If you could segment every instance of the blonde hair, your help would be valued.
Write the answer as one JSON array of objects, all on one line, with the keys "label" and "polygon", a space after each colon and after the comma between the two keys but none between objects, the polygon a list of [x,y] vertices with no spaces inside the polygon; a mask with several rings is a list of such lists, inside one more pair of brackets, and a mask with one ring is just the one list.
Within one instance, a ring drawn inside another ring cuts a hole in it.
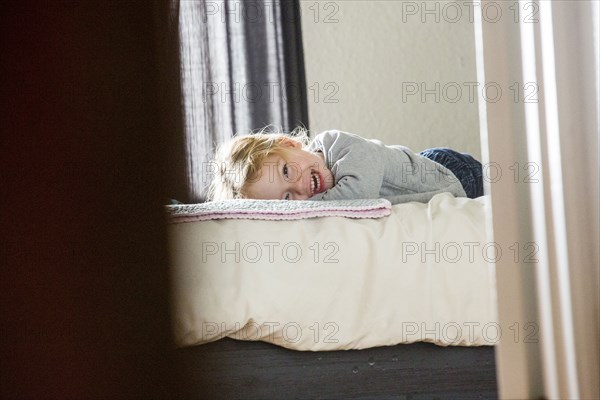
[{"label": "blonde hair", "polygon": [[265,159],[270,155],[284,153],[288,148],[283,144],[286,139],[294,140],[302,144],[303,149],[309,145],[308,131],[302,127],[295,128],[290,134],[278,132],[270,132],[267,127],[257,132],[246,135],[236,136],[229,141],[222,144],[217,147],[213,161],[216,165],[216,170],[209,187],[207,194],[207,200],[212,201],[246,198],[248,196],[245,191],[247,183],[258,178]]}]

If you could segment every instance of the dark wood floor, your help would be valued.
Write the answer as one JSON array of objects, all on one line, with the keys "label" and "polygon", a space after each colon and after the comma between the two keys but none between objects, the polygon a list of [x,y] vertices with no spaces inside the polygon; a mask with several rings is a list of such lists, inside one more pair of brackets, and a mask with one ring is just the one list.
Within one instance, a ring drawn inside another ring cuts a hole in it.
[{"label": "dark wood floor", "polygon": [[178,397],[186,399],[288,399],[296,398],[315,399],[403,399],[407,400],[428,399],[497,399],[494,347],[441,347],[427,343],[381,347],[363,350],[326,352],[303,352],[289,350],[261,342],[242,342],[229,339],[224,339],[210,344],[176,350],[176,359],[183,372],[183,381],[179,388]]}]

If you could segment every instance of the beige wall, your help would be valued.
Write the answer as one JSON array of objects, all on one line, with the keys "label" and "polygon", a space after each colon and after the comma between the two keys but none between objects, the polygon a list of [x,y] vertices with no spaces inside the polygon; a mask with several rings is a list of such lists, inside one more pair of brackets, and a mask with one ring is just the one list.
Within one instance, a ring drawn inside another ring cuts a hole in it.
[{"label": "beige wall", "polygon": [[[471,100],[469,94],[474,88],[469,89],[470,82],[476,82],[474,35],[469,9],[461,2],[428,2],[427,9],[435,11],[436,3],[439,11],[435,14],[423,14],[422,1],[382,1],[354,0],[327,1],[301,0],[302,23],[309,105],[310,130],[315,133],[328,129],[340,129],[379,139],[389,144],[403,144],[417,151],[430,147],[451,147],[480,157],[479,130],[476,93]],[[420,84],[425,83],[427,89],[435,90],[435,83],[439,81],[439,102],[432,93],[422,100]],[[420,92],[410,96],[407,88],[414,84]],[[461,16],[456,13],[458,4]],[[461,95],[455,90],[461,88]]]}]

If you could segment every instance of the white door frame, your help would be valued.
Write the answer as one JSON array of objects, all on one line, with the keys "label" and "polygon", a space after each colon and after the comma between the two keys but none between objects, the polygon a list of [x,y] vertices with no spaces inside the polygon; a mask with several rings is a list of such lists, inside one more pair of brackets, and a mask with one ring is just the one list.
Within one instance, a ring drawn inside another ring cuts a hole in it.
[{"label": "white door frame", "polygon": [[599,398],[599,298],[598,293],[600,236],[599,232],[598,101],[598,65],[594,31],[598,8],[589,1],[484,1],[475,3],[475,25],[478,78],[481,88],[479,101],[483,160],[486,167],[487,191],[492,197],[492,232],[490,237],[504,253],[496,259],[499,324],[503,333],[496,351],[500,398]]}]

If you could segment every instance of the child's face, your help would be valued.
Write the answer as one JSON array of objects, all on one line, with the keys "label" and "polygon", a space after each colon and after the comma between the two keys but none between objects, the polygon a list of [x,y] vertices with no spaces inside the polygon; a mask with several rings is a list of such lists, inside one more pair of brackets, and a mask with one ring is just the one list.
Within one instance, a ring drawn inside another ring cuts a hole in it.
[{"label": "child's face", "polygon": [[276,154],[270,155],[265,159],[258,178],[248,184],[246,190],[248,197],[255,199],[305,200],[332,187],[334,183],[333,175],[325,166],[325,162],[322,153],[313,153],[302,149],[300,143],[293,140],[283,142],[286,148],[282,155]]}]

